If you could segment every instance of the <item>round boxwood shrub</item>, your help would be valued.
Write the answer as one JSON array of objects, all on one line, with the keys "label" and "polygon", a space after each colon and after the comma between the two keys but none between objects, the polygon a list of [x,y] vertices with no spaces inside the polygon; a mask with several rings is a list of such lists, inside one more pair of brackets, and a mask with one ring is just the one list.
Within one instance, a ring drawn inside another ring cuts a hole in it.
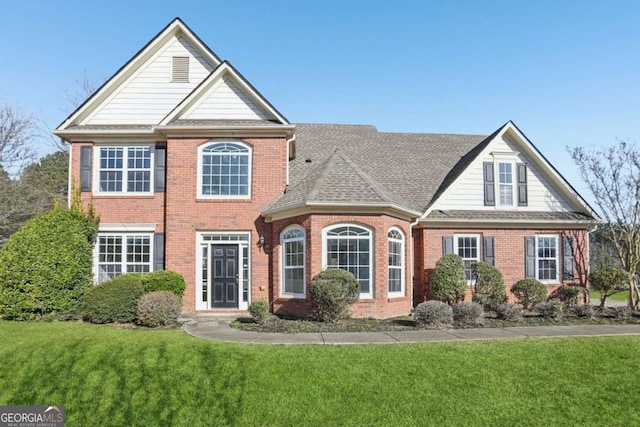
[{"label": "round boxwood shrub", "polygon": [[90,288],[86,292],[83,299],[81,313],[84,320],[94,323],[110,323],[114,322],[125,323],[133,322],[136,318],[136,314],[139,300],[145,292],[141,275],[132,273],[118,276],[108,281]]},{"label": "round boxwood shrub", "polygon": [[564,304],[558,298],[554,298],[547,301],[536,304],[535,307],[536,311],[545,318],[556,318],[560,316],[563,312]]},{"label": "round boxwood shrub", "polygon": [[606,300],[610,296],[621,291],[627,290],[629,286],[628,274],[622,269],[615,267],[609,267],[593,271],[589,276],[590,289],[600,293],[600,307],[604,309]]},{"label": "round boxwood shrub", "polygon": [[586,292],[586,288],[579,286],[561,286],[553,291],[549,297],[551,299],[558,299],[563,302],[566,307],[573,305],[577,305],[580,295],[584,295]]},{"label": "round boxwood shrub", "polygon": [[342,319],[347,317],[349,313],[349,307],[359,299],[360,289],[360,284],[350,272],[338,269],[327,269],[314,276],[311,283],[310,291],[312,301],[318,312],[319,317],[324,321],[335,323]]},{"label": "round boxwood shrub", "polygon": [[149,327],[153,327],[172,326],[176,324],[182,309],[182,305],[181,298],[176,295],[172,292],[162,290],[149,293],[142,296],[138,302],[136,314],[136,322],[141,325]]},{"label": "round boxwood shrub", "polygon": [[462,301],[464,302],[457,303],[452,306],[452,310],[453,316],[454,321],[464,324],[473,325],[482,324],[484,320],[484,312],[483,307],[479,303],[468,301]]},{"label": "round boxwood shrub", "polygon": [[498,319],[507,321],[511,322],[515,322],[519,321],[523,319],[523,312],[521,307],[515,304],[509,303],[503,303],[498,305],[495,309],[496,314]]},{"label": "round boxwood shrub", "polygon": [[431,284],[431,293],[432,297],[438,300],[446,302],[450,304],[463,300],[467,289],[467,282],[464,270],[464,264],[462,258],[455,254],[447,254],[437,261],[432,277]]},{"label": "round boxwood shrub", "polygon": [[519,304],[521,304],[525,310],[531,309],[531,308],[547,299],[547,290],[545,285],[536,279],[530,278],[523,279],[515,283],[510,290],[513,293]]},{"label": "round boxwood shrub", "polygon": [[92,245],[98,230],[97,220],[86,215],[81,208],[64,209],[57,207],[50,212],[33,219],[11,236],[0,252],[0,317],[7,319],[24,320],[35,319],[51,313],[63,313],[72,310],[78,303],[85,291],[92,283]]},{"label": "round boxwood shrub", "polygon": [[146,274],[142,276],[142,283],[146,292],[165,291],[172,292],[180,298],[183,297],[186,286],[186,284],[183,276],[177,272],[166,270],[158,270]]},{"label": "round boxwood shrub", "polygon": [[429,300],[418,305],[413,309],[412,316],[416,322],[416,326],[424,328],[447,328],[452,326],[453,322],[453,310],[451,306],[441,301],[433,300]]},{"label": "round boxwood shrub", "polygon": [[500,304],[507,300],[503,277],[501,272],[491,264],[484,262],[473,263],[472,272],[475,283],[474,282],[472,301],[476,302],[487,308],[494,310]]},{"label": "round boxwood shrub", "polygon": [[249,312],[255,322],[259,324],[263,324],[269,321],[275,316],[269,312],[269,305],[268,301],[264,300],[258,300],[252,302],[249,306]]}]

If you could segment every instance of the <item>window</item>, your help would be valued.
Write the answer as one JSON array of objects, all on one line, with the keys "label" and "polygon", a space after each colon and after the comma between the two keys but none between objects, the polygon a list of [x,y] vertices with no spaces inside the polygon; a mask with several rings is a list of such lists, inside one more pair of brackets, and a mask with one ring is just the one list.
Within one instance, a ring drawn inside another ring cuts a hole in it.
[{"label": "window", "polygon": [[153,150],[150,146],[134,146],[130,147],[120,146],[102,146],[98,148],[99,152],[97,169],[98,191],[100,193],[141,194],[150,194],[152,182],[151,177],[152,154]]},{"label": "window", "polygon": [[360,284],[361,288],[360,298],[372,298],[373,294],[372,279],[371,275],[372,267],[372,233],[368,230],[359,226],[349,225],[338,226],[325,230],[325,264],[326,268],[338,268],[351,272],[356,278]]},{"label": "window", "polygon": [[248,198],[250,195],[251,149],[245,144],[233,142],[224,142],[206,145],[200,148],[199,187],[199,197],[210,198]]},{"label": "window", "polygon": [[513,186],[514,182],[513,175],[513,163],[504,163],[500,162],[502,163],[498,163],[499,193],[499,204],[502,206],[513,206]]},{"label": "window", "polygon": [[454,238],[454,252],[463,259],[465,274],[467,281],[471,281],[473,277],[472,274],[472,263],[480,261],[480,235],[456,235]]},{"label": "window", "polygon": [[100,234],[97,241],[98,261],[98,283],[101,283],[121,274],[130,273],[146,273],[151,271],[152,255],[152,238],[151,234]]},{"label": "window", "polygon": [[558,281],[558,240],[557,236],[536,236],[536,275],[539,281]]},{"label": "window", "polygon": [[282,264],[283,268],[282,275],[282,294],[290,296],[305,297],[305,233],[303,229],[295,227],[285,230],[281,236],[282,258]]},{"label": "window", "polygon": [[404,237],[400,230],[393,228],[388,233],[388,288],[389,296],[404,296]]}]

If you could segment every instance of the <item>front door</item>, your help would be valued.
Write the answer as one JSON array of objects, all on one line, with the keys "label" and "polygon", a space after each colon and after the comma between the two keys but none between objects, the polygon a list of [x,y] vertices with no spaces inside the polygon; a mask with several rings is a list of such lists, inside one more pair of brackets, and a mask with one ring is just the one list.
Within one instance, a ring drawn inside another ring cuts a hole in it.
[{"label": "front door", "polygon": [[212,255],[210,259],[211,266],[210,270],[212,275],[212,294],[211,308],[238,308],[238,285],[239,281],[238,272],[238,245],[212,245]]}]

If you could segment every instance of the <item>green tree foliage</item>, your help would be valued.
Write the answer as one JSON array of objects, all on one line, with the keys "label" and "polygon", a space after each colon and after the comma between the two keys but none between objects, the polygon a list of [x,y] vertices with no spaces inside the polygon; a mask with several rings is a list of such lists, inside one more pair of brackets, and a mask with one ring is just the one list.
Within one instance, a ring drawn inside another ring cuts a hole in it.
[{"label": "green tree foliage", "polygon": [[98,220],[93,214],[84,210],[80,204],[67,209],[57,207],[48,213],[36,217],[11,236],[0,252],[0,316],[6,319],[34,319],[50,313],[61,313],[73,309],[92,282],[92,246],[98,231]]},{"label": "green tree foliage", "polygon": [[623,270],[616,267],[606,267],[592,272],[589,276],[589,281],[591,289],[600,293],[600,307],[604,308],[607,298],[616,293],[624,290],[628,288],[627,273]]},{"label": "green tree foliage", "polygon": [[360,284],[350,272],[338,269],[327,269],[313,277],[310,290],[312,301],[323,321],[327,321],[335,323],[349,315],[349,307],[359,299],[360,288]]},{"label": "green tree foliage", "polygon": [[507,299],[506,294],[503,277],[501,272],[491,264],[484,262],[479,262],[472,265],[472,272],[474,280],[473,294],[472,301],[476,302],[493,310]]},{"label": "green tree foliage", "polygon": [[452,304],[463,300],[467,289],[467,283],[464,268],[464,264],[462,258],[455,254],[448,254],[440,258],[436,263],[431,282],[431,295],[437,300]]}]

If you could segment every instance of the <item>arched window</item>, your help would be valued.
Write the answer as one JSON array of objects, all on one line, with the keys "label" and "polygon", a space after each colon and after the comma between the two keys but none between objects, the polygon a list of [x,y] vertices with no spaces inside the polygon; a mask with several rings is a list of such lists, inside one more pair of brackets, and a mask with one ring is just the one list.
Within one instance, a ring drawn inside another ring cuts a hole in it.
[{"label": "arched window", "polygon": [[284,230],[281,235],[281,245],[282,255],[281,260],[282,270],[281,283],[282,287],[281,292],[283,296],[303,297],[306,295],[305,282],[305,230],[299,227],[293,227]]},{"label": "arched window", "polygon": [[324,244],[325,248],[324,255],[326,268],[338,268],[351,272],[356,278],[360,284],[361,289],[360,298],[373,298],[373,256],[372,233],[371,231],[360,226],[352,225],[338,225],[325,229],[324,234]]},{"label": "arched window", "polygon": [[239,142],[217,142],[201,146],[199,150],[199,183],[198,196],[204,198],[249,198],[251,193],[251,147]]},{"label": "arched window", "polygon": [[391,228],[388,233],[388,288],[389,296],[404,296],[404,236],[400,230],[396,228]]}]

